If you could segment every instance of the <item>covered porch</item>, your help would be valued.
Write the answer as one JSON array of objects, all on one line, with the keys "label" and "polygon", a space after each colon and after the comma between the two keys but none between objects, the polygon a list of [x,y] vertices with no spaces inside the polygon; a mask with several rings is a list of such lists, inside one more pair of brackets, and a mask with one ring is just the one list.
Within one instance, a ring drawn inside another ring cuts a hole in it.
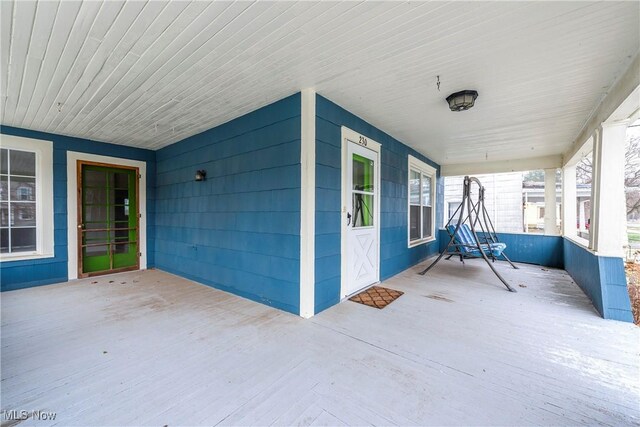
[{"label": "covered porch", "polygon": [[157,270],[124,273],[8,292],[2,295],[2,410],[23,409],[55,412],[56,418],[46,424],[69,425],[302,425],[446,425],[575,425],[579,424],[634,425],[640,420],[637,346],[640,330],[632,324],[601,319],[586,296],[563,270],[520,264],[518,271],[499,264],[500,272],[518,288],[518,294],[507,293],[482,261],[467,261],[465,266],[454,260],[441,262],[427,277],[416,274],[426,263],[412,267],[382,283],[405,294],[382,310],[351,302],[341,303],[308,320]]}]

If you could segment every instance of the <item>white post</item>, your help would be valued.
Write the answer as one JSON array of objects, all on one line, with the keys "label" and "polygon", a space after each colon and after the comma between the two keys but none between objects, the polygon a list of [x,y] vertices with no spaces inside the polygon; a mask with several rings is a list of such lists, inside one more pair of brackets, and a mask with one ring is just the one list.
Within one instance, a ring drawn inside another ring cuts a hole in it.
[{"label": "white post", "polygon": [[316,132],[315,128],[316,110],[316,92],[310,89],[304,89],[301,93],[301,219],[300,242],[300,316],[307,318],[314,316],[315,272],[315,168]]},{"label": "white post", "polygon": [[545,201],[544,224],[544,235],[558,235],[557,227],[556,206],[556,169],[545,169]]},{"label": "white post", "polygon": [[592,229],[589,233],[593,233],[592,248],[600,255],[622,257],[626,231],[626,222],[624,182],[625,150],[625,141],[628,122],[621,122],[612,124],[604,123],[600,130],[601,134],[598,143],[594,145],[594,174],[596,178],[593,183],[592,220]]},{"label": "white post", "polygon": [[563,235],[570,238],[574,238],[577,236],[576,221],[577,214],[576,209],[576,168],[575,164],[570,166],[565,166],[562,170],[562,220]]}]

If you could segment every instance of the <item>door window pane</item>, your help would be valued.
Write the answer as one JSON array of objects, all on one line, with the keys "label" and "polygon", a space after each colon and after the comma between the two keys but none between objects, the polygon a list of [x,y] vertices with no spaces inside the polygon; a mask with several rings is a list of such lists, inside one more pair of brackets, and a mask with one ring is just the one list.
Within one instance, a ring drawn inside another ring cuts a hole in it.
[{"label": "door window pane", "polygon": [[11,228],[11,252],[36,251],[36,228],[35,227],[31,228]]},{"label": "door window pane", "polygon": [[35,169],[36,165],[35,158],[35,153],[31,152],[14,150],[10,150],[9,163],[9,169],[10,167],[9,175],[19,175],[26,176],[35,177]]},{"label": "door window pane", "polygon": [[90,187],[85,189],[84,194],[83,192],[85,204],[91,205],[94,204],[107,204],[107,188],[92,188]]},{"label": "door window pane", "polygon": [[364,157],[353,153],[353,190],[359,191],[374,192],[374,161]]},{"label": "door window pane", "polygon": [[364,227],[373,226],[374,197],[373,195],[365,194],[353,193],[353,227]]},{"label": "door window pane", "polygon": [[103,256],[108,254],[108,245],[97,245],[95,246],[88,246],[84,248],[84,256]]},{"label": "door window pane", "polygon": [[127,173],[114,173],[113,184],[114,188],[128,190],[129,180],[129,174]]},{"label": "door window pane", "polygon": [[103,171],[85,170],[83,176],[83,185],[91,187],[102,187],[102,188],[106,187],[107,181],[107,174]]}]

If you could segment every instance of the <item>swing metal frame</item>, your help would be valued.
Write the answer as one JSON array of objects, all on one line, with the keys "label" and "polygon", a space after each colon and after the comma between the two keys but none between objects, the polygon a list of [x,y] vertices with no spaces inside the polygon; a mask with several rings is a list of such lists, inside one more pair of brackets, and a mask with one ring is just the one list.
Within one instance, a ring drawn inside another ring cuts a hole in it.
[{"label": "swing metal frame", "polygon": [[[499,243],[495,229],[485,206],[485,190],[478,178],[465,176],[463,184],[463,200],[445,226],[450,238],[446,247],[432,264],[418,274],[424,275],[436,265],[444,256],[448,255],[447,260],[454,256],[459,256],[461,263],[465,259],[482,257],[494,273],[510,292],[517,292],[496,269],[493,263],[502,256],[514,269],[518,269],[503,251],[497,257],[493,252],[491,244]],[[468,223],[472,235],[475,241],[475,245],[466,244],[456,240],[461,227],[464,223]],[[472,187],[475,183],[478,188],[478,195],[477,200],[473,200],[472,193]],[[457,221],[454,231],[450,232],[450,226],[457,214]],[[482,234],[482,239],[477,235],[476,226]],[[479,256],[465,248],[479,251]],[[465,216],[465,206],[467,212]]]}]

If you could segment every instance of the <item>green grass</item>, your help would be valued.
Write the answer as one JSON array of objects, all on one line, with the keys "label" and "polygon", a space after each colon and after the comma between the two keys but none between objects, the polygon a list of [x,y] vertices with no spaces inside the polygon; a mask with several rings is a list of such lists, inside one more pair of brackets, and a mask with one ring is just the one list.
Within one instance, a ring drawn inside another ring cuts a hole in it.
[{"label": "green grass", "polygon": [[632,233],[628,233],[628,238],[629,242],[640,242],[640,234]]}]

